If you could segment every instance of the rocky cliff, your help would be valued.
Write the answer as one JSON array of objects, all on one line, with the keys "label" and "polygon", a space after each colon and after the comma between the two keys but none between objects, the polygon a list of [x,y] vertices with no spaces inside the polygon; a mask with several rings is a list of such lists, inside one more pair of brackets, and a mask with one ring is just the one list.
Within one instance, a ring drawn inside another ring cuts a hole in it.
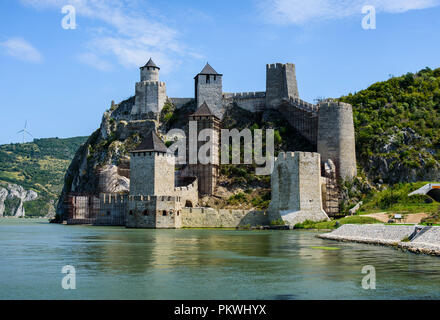
[{"label": "rocky cliff", "polygon": [[23,217],[25,216],[25,212],[24,203],[38,199],[38,194],[32,190],[26,190],[21,186],[13,184],[5,184],[0,186],[0,217],[6,216]]}]

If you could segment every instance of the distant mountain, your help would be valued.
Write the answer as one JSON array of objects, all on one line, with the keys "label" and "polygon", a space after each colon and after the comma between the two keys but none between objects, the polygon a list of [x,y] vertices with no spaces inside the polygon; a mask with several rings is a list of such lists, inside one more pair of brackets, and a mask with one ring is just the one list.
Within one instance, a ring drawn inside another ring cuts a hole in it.
[{"label": "distant mountain", "polygon": [[26,216],[46,216],[49,212],[53,213],[56,202],[64,184],[64,175],[77,150],[87,139],[87,137],[75,137],[73,138],[61,139],[57,138],[35,139],[32,143],[0,145],[0,191],[5,196],[0,198],[0,208],[5,207],[3,215],[22,215],[22,211],[20,207],[20,198],[25,199],[24,194],[34,191],[38,195],[36,199],[28,197],[22,204]]}]

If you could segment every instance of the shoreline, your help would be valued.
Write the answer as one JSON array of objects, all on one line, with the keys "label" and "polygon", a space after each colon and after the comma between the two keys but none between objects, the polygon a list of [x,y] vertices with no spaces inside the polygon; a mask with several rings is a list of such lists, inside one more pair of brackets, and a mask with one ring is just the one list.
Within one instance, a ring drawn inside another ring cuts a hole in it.
[{"label": "shoreline", "polygon": [[331,232],[318,235],[316,236],[322,239],[347,242],[351,242],[378,245],[387,246],[406,251],[419,254],[424,254],[440,256],[440,227],[411,226],[379,225],[353,225],[347,224]]}]

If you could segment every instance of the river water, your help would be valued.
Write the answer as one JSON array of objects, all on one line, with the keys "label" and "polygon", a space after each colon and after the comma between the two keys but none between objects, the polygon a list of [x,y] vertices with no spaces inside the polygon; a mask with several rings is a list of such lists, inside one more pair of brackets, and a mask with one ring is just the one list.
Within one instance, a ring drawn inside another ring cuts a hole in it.
[{"label": "river water", "polygon": [[[44,220],[0,219],[0,299],[440,299],[440,258],[403,252],[392,248],[362,244],[336,242],[317,238],[318,231],[251,231],[217,230],[138,230],[113,227],[71,226],[48,224]],[[361,271],[364,265],[374,266],[376,273],[376,290],[364,290],[360,282],[365,275]],[[60,272],[65,265],[72,265],[76,271],[76,290],[66,290],[61,287],[62,279],[67,275]]]}]

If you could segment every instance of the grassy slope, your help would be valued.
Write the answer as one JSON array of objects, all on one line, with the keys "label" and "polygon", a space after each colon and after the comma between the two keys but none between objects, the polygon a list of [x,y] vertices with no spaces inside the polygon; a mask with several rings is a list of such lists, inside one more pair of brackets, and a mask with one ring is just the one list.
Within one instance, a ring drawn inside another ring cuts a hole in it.
[{"label": "grassy slope", "polygon": [[432,200],[429,196],[423,195],[408,196],[409,193],[418,189],[429,182],[418,182],[416,183],[400,183],[379,192],[370,194],[364,199],[364,203],[358,213],[363,214],[379,212],[402,213],[433,213],[438,211],[440,204]]},{"label": "grassy slope", "polygon": [[35,191],[39,194],[40,198],[35,201],[25,203],[26,214],[30,216],[47,214],[48,203],[56,200],[63,186],[63,180],[65,172],[79,146],[86,141],[87,137],[77,137],[65,139],[52,138],[44,139],[35,139],[32,143],[0,145],[0,183],[4,184],[11,183],[23,186],[26,189],[31,189]]}]

